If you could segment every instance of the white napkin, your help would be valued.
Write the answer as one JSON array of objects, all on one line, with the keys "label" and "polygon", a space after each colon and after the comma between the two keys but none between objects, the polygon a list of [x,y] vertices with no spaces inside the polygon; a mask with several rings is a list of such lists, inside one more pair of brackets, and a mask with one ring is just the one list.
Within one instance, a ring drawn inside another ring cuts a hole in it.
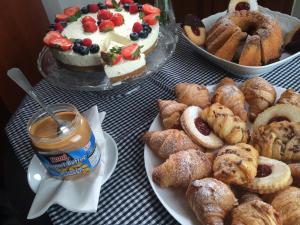
[{"label": "white napkin", "polygon": [[102,123],[105,117],[105,112],[98,113],[98,108],[95,106],[83,113],[83,115],[88,121],[92,131],[95,136],[97,148],[99,148],[101,152],[101,157],[100,162],[95,170],[95,172],[85,177],[75,180],[61,180],[49,177],[41,181],[27,217],[29,219],[33,219],[40,216],[45,213],[50,206],[54,204],[58,204],[71,211],[80,212],[96,212],[97,208],[104,171],[105,153],[106,144],[101,126]]}]

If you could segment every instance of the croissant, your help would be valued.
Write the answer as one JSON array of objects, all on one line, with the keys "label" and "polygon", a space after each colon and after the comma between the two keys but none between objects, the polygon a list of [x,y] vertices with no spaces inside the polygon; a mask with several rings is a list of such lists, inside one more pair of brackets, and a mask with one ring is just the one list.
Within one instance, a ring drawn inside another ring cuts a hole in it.
[{"label": "croissant", "polygon": [[288,165],[291,171],[291,174],[293,178],[294,185],[298,186],[299,188],[300,186],[300,163],[292,163],[294,164],[290,164]]},{"label": "croissant", "polygon": [[260,113],[272,105],[273,105],[276,99],[276,92],[273,86],[268,82],[264,79],[259,77],[257,77],[249,79],[242,84],[240,88],[244,95],[247,103],[249,104],[250,120],[253,121],[257,116]]},{"label": "croissant", "polygon": [[242,142],[247,143],[249,135],[245,122],[241,120],[238,116],[234,116],[233,112],[228,108],[218,103],[214,103],[213,105],[204,109],[201,114],[201,118],[211,127],[216,134],[228,144],[234,144]]},{"label": "croissant", "polygon": [[187,190],[186,195],[188,202],[191,208],[195,214],[200,223],[204,225],[223,225],[226,216],[238,203],[238,202],[229,186],[220,181],[213,178],[205,178],[200,180],[194,180],[189,186]]},{"label": "croissant", "polygon": [[204,108],[210,105],[210,99],[208,90],[205,86],[196,84],[182,83],[176,85],[175,90],[175,94],[178,102],[183,103],[189,106],[198,106],[202,108]]},{"label": "croissant", "polygon": [[282,225],[282,223],[279,215],[277,211],[270,205],[266,203],[261,200],[251,200],[249,201],[244,203],[233,209],[232,214],[232,221],[231,225]]},{"label": "croissant", "polygon": [[154,168],[152,176],[154,181],[162,187],[187,187],[192,180],[200,179],[208,176],[211,174],[212,166],[210,161],[204,153],[197,150],[192,149],[185,151],[181,151],[171,155],[164,163],[155,168]]},{"label": "croissant", "polygon": [[165,129],[179,129],[181,128],[180,121],[180,117],[183,112],[187,107],[185,104],[179,103],[175,101],[169,100],[160,100],[159,98],[158,102],[160,114],[160,118],[163,126]]},{"label": "croissant", "polygon": [[294,122],[282,121],[280,122],[274,122],[270,124],[261,126],[255,130],[252,135],[252,139],[253,145],[260,153],[260,155],[267,157],[276,159],[284,161],[294,160],[300,160],[300,122]]},{"label": "croissant", "polygon": [[243,121],[247,121],[247,112],[245,108],[245,99],[244,95],[235,84],[235,82],[231,79],[226,77],[221,81],[220,85],[215,92],[214,96],[213,97],[212,102],[217,102],[229,108],[234,114],[235,115],[240,117]]},{"label": "croissant", "polygon": [[177,129],[168,129],[170,130],[158,131],[150,132],[146,132],[143,138],[145,142],[154,153],[158,156],[164,159],[168,158],[170,155],[180,151],[184,151],[189,149],[193,149],[202,150],[200,146],[198,146],[194,143],[191,140],[183,131],[175,130]]},{"label": "croissant", "polygon": [[282,220],[282,224],[285,225],[299,225],[300,223],[300,189],[295,187],[288,187],[288,188],[284,190],[277,193],[274,198],[271,204],[273,207],[279,214]]},{"label": "croissant", "polygon": [[235,145],[230,146],[230,145],[224,147],[220,149],[216,158],[214,161],[213,166],[214,177],[228,184],[235,184],[242,185],[251,182],[255,177],[257,172],[258,158],[258,151],[250,145],[244,143],[240,143]]},{"label": "croissant", "polygon": [[283,92],[279,100],[278,101],[279,104],[289,104],[294,105],[298,107],[300,107],[300,93],[296,92],[292,89],[288,89],[284,92]]}]

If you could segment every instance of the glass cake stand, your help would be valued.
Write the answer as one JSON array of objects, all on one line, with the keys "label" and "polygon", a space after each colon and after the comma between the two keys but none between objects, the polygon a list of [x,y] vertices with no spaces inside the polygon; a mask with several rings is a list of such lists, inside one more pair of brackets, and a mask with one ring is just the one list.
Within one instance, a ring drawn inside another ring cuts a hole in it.
[{"label": "glass cake stand", "polygon": [[176,24],[174,19],[174,22],[160,25],[160,30],[156,48],[152,52],[151,54],[146,57],[146,68],[145,72],[136,77],[120,82],[112,84],[110,82],[104,71],[90,72],[82,72],[69,70],[58,64],[48,47],[44,47],[40,53],[37,62],[39,70],[43,77],[47,79],[51,83],[56,86],[67,89],[89,91],[97,91],[108,90],[128,84],[135,83],[145,78],[152,73],[158,70],[167,62],[174,52],[178,40]]}]

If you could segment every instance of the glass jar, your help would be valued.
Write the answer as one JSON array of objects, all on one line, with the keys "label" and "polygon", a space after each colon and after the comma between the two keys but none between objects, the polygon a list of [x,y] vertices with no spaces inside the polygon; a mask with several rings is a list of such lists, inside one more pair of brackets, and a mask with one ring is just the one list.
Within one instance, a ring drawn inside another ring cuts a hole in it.
[{"label": "glass jar", "polygon": [[50,176],[57,178],[74,179],[88,174],[95,169],[100,160],[100,152],[96,145],[95,138],[86,119],[83,117],[73,105],[64,103],[62,104],[56,104],[48,106],[55,114],[60,119],[67,122],[68,131],[63,133],[59,132],[57,128],[57,124],[55,122],[45,111],[41,110],[35,113],[29,121],[27,128],[35,153],[47,170]]}]

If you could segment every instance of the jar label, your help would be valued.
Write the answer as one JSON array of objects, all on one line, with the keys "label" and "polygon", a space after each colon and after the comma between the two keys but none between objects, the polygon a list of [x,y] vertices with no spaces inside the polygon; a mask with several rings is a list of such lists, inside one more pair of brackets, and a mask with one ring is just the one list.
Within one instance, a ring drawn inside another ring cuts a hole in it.
[{"label": "jar label", "polygon": [[87,174],[95,168],[98,164],[100,160],[100,152],[98,148],[96,148],[95,138],[92,132],[89,142],[83,147],[75,150],[55,154],[51,154],[43,152],[36,152],[36,154],[50,175],[54,177],[63,177],[68,176],[75,175],[80,173]]}]

